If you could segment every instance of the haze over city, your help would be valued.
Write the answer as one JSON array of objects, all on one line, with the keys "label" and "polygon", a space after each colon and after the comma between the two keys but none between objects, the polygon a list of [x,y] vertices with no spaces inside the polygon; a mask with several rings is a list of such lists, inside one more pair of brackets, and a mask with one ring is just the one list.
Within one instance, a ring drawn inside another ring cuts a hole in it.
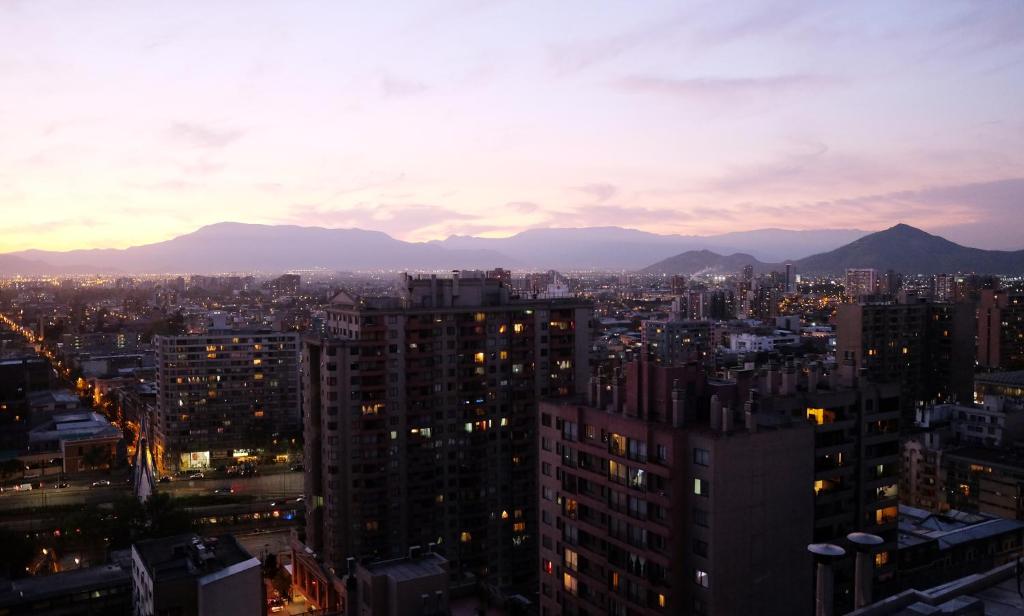
[{"label": "haze over city", "polygon": [[424,241],[456,234],[502,237],[527,228],[616,225],[662,233],[708,234],[764,228],[880,230],[901,221],[974,247],[1024,249],[1018,229],[998,223],[1018,213],[1024,191],[1024,9],[1019,2],[703,3],[557,3],[465,1],[433,3],[230,2],[139,4],[0,1],[0,204],[6,219],[0,231],[0,251],[128,246],[162,240],[222,221],[371,228],[404,240]]},{"label": "haze over city", "polygon": [[939,0],[897,2],[418,0],[414,2],[0,0],[0,616],[975,616],[1024,615],[1024,2]]}]

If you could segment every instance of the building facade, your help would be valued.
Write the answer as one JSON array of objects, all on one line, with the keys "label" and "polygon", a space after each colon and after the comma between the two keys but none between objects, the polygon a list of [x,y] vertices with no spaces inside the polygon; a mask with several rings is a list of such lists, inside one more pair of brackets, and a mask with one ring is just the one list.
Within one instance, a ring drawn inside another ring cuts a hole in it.
[{"label": "building facade", "polygon": [[[404,276],[398,297],[360,298],[341,292],[327,311],[331,339],[308,340],[303,347],[307,516],[304,548],[295,552],[303,593],[328,585],[338,587],[337,574],[349,557],[389,558],[402,555],[412,546],[434,546],[450,563],[456,581],[471,575],[503,594],[532,591],[536,578],[536,417],[539,398],[571,396],[586,388],[593,313],[590,303],[575,299],[517,299],[500,279],[456,274],[451,278]],[[341,592],[320,594],[319,607],[337,607]]]},{"label": "building facade", "polygon": [[977,311],[977,360],[979,366],[988,369],[1012,371],[1017,370],[1024,370],[1024,293],[1013,293],[1003,290],[982,289],[980,293]]},{"label": "building facade", "polygon": [[191,469],[215,466],[275,445],[274,440],[296,436],[300,428],[299,357],[299,339],[296,333],[259,330],[212,329],[204,334],[155,337],[157,368],[157,412],[151,427],[154,453],[162,467],[168,469]]},{"label": "building facade", "polygon": [[596,390],[587,404],[545,402],[541,404],[539,490],[541,516],[540,577],[540,614],[790,614],[810,606],[811,566],[805,547],[811,540],[813,523],[813,427],[801,418],[743,414],[742,409],[722,407],[713,387],[706,386],[704,372],[695,365],[668,367],[632,363],[611,396]]},{"label": "building facade", "polygon": [[837,359],[842,362],[851,362],[864,378],[873,382],[894,382],[900,384],[905,408],[905,422],[909,425],[914,420],[914,408],[922,403],[970,400],[973,374],[973,311],[971,305],[914,301],[906,303],[886,302],[846,304],[839,305],[836,318],[837,332]]}]

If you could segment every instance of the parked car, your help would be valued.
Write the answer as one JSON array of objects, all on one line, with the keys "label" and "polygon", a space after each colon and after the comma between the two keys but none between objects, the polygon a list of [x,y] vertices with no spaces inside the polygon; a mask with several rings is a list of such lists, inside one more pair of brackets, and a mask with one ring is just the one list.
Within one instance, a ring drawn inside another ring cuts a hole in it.
[{"label": "parked car", "polygon": [[195,472],[190,474],[186,477],[190,480],[199,480],[204,479],[204,474],[200,472]]},{"label": "parked car", "polygon": [[223,495],[233,494],[234,492],[233,488],[225,486],[226,487],[222,487],[216,488],[213,492],[214,494]]},{"label": "parked car", "polygon": [[56,483],[52,486],[56,489],[60,489],[67,488],[69,487],[69,483],[65,481],[60,481]]},{"label": "parked car", "polygon": [[161,483],[170,483],[173,479],[169,476],[163,476],[159,478],[158,482]]},{"label": "parked car", "polygon": [[111,481],[103,479],[105,480],[99,480],[92,482],[91,487],[92,488],[108,487],[111,486]]}]

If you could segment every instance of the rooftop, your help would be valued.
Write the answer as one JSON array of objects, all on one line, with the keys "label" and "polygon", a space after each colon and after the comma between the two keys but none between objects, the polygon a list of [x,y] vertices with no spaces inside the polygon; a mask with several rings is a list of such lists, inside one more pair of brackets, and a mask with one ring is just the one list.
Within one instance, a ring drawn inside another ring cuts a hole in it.
[{"label": "rooftop", "polygon": [[1006,468],[1024,468],[1024,450],[1018,449],[993,449],[972,446],[956,449],[945,453],[944,456],[968,460]]},{"label": "rooftop", "polygon": [[1024,597],[1019,593],[1015,562],[1011,562],[981,574],[975,574],[926,590],[911,589],[850,613],[848,616],[920,616],[924,614],[984,614],[988,616],[1018,616],[1024,612]]},{"label": "rooftop", "polygon": [[983,374],[979,374],[975,375],[975,383],[997,384],[1001,385],[1020,386],[1024,387],[1024,370],[1020,371],[1004,372],[998,372]]},{"label": "rooftop", "polygon": [[203,577],[254,559],[237,541],[231,534],[210,538],[201,538],[192,532],[178,535],[139,542],[133,546],[152,577],[162,579],[181,577]]},{"label": "rooftop", "polygon": [[899,511],[899,547],[904,548],[932,541],[936,542],[939,550],[945,550],[964,543],[1024,528],[1024,522],[982,513],[972,513],[953,510],[941,514],[937,514],[900,504]]},{"label": "rooftop", "polygon": [[382,575],[387,576],[397,581],[404,581],[447,573],[447,561],[440,555],[432,552],[428,552],[416,557],[408,557],[372,563],[363,566],[372,575]]},{"label": "rooftop", "polygon": [[67,571],[46,576],[30,577],[13,581],[6,588],[0,583],[0,607],[6,607],[30,601],[45,599],[51,597],[78,593],[123,584],[127,586],[130,582],[130,571],[114,564]]}]

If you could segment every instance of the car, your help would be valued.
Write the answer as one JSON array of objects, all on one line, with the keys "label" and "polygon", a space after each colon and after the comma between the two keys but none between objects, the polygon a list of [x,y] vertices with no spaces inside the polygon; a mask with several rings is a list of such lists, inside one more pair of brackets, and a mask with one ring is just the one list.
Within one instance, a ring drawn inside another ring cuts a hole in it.
[{"label": "car", "polygon": [[190,474],[186,477],[190,480],[199,480],[204,479],[204,474],[200,472],[195,472]]},{"label": "car", "polygon": [[271,613],[276,613],[284,611],[284,600],[279,597],[275,597],[268,600],[268,604]]},{"label": "car", "polygon": [[303,472],[305,467],[301,464],[296,464],[291,467],[291,471],[296,472]]},{"label": "car", "polygon": [[226,495],[233,494],[234,492],[233,488],[226,486],[224,487],[219,487],[214,490],[213,493],[219,495]]},{"label": "car", "polygon": [[58,489],[68,488],[69,487],[69,483],[65,481],[59,481],[53,485],[53,488]]},{"label": "car", "polygon": [[91,483],[91,488],[95,488],[108,487],[111,485],[111,481],[103,479],[105,480],[98,480]]},{"label": "car", "polygon": [[173,479],[169,476],[163,476],[157,481],[160,483],[170,483]]}]

